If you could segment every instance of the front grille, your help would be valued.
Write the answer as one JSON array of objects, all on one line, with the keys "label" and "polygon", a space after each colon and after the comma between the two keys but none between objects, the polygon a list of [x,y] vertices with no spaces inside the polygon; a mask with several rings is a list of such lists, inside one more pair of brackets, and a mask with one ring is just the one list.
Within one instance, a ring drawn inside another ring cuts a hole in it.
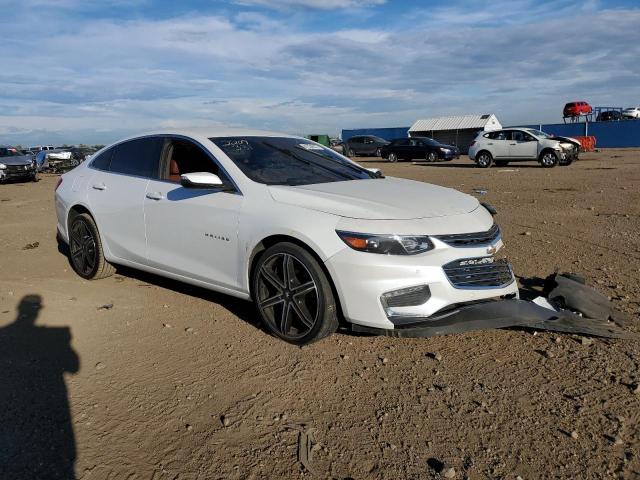
[{"label": "front grille", "polygon": [[502,259],[497,260],[492,257],[480,257],[453,261],[443,266],[443,269],[449,280],[455,288],[464,288],[503,287],[513,282],[514,279],[511,267],[506,260]]},{"label": "front grille", "polygon": [[31,165],[7,165],[5,171],[8,174],[18,174],[27,172],[31,169]]},{"label": "front grille", "polygon": [[455,247],[473,247],[480,246],[492,243],[499,238],[501,233],[498,225],[494,223],[490,229],[484,232],[445,235],[435,236],[440,240],[449,245]]}]

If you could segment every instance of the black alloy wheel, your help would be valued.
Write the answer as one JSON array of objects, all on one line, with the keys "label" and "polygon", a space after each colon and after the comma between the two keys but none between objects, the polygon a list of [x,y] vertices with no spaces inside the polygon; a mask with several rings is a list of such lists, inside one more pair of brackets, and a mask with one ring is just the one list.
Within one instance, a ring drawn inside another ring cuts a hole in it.
[{"label": "black alloy wheel", "polygon": [[69,252],[71,264],[76,273],[86,279],[95,279],[108,277],[115,272],[115,268],[105,260],[100,239],[97,228],[94,221],[87,213],[75,216],[72,221],[69,230]]},{"label": "black alloy wheel", "polygon": [[436,162],[438,158],[438,155],[435,153],[437,152],[430,151],[427,155],[426,160],[429,162]]},{"label": "black alloy wheel", "polygon": [[318,340],[334,332],[338,325],[335,302],[330,285],[322,269],[312,255],[301,247],[290,243],[281,243],[270,248],[263,254],[255,268],[253,283],[255,302],[262,320],[272,333],[288,342],[300,345]]},{"label": "black alloy wheel", "polygon": [[381,149],[382,148],[377,148],[375,153],[376,157],[380,157],[382,156]]},{"label": "black alloy wheel", "polygon": [[394,163],[398,161],[398,159],[397,155],[393,152],[390,152],[388,156],[388,161]]}]

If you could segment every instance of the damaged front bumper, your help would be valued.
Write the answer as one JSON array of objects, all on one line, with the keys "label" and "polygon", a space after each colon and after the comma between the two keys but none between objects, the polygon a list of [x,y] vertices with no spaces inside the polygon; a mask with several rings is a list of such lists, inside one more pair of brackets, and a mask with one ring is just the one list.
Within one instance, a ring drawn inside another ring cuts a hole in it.
[{"label": "damaged front bumper", "polygon": [[531,302],[517,299],[505,299],[467,304],[427,318],[413,318],[413,323],[407,324],[391,329],[382,329],[352,324],[352,331],[402,338],[417,338],[509,327],[518,327],[610,338],[639,339],[638,335],[624,330],[614,323],[604,320],[589,319],[566,310],[554,311]]},{"label": "damaged front bumper", "polygon": [[32,178],[36,173],[36,168],[31,165],[7,165],[6,168],[0,169],[0,181],[10,180],[17,179],[23,179]]}]

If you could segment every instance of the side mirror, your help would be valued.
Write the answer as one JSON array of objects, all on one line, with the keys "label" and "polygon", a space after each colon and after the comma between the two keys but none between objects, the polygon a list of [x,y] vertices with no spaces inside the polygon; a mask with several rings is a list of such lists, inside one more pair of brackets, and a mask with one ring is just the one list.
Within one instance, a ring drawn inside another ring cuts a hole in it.
[{"label": "side mirror", "polygon": [[208,172],[194,172],[181,175],[181,185],[186,188],[199,188],[203,189],[212,188],[216,188],[222,186],[223,184],[222,180],[215,174]]},{"label": "side mirror", "polygon": [[367,170],[372,173],[373,173],[376,178],[384,178],[384,176],[381,170],[377,168],[368,168],[365,170]]}]

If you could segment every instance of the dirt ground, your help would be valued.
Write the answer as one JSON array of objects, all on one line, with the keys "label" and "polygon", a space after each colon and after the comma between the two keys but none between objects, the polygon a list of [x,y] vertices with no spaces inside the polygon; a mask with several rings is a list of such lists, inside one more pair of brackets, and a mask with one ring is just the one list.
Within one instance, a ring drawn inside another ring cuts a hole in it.
[{"label": "dirt ground", "polygon": [[[23,478],[134,479],[255,479],[263,478],[410,479],[442,478],[500,479],[575,478],[640,478],[640,342],[581,338],[570,335],[514,330],[489,331],[426,339],[397,339],[340,333],[312,346],[297,348],[271,337],[261,329],[249,303],[120,267],[115,276],[91,283],[76,276],[56,244],[53,193],[56,177],[51,175],[36,183],[0,184],[0,478],[12,478],[24,466]],[[366,167],[381,167],[386,174],[449,186],[474,195],[497,207],[507,252],[521,283],[529,289],[555,269],[578,272],[637,320],[640,308],[640,150],[609,150],[584,155],[577,164],[545,170],[532,163],[485,170],[475,168],[467,158],[439,164],[379,163],[374,159],[360,159]],[[300,424],[313,434],[312,473],[303,468],[297,458]]]}]

